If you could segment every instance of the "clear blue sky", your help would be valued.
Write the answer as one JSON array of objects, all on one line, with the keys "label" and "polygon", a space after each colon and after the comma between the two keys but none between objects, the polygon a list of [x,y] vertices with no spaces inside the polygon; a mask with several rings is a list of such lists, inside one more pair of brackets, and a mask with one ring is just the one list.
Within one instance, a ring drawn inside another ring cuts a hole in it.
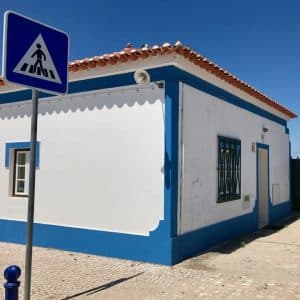
[{"label": "clear blue sky", "polygon": [[[130,41],[135,47],[146,43],[150,45],[162,43],[166,41],[173,42],[179,40],[201,53],[237,76],[299,114],[300,108],[300,1],[296,0],[205,0],[192,1],[186,0],[127,1],[77,0],[44,0],[40,1],[28,0],[0,0],[1,15],[7,10],[14,10],[68,32],[71,39],[70,59],[72,60],[116,51],[122,49]],[[289,122],[293,156],[300,156],[300,118]],[[3,28],[3,17],[0,22]]]}]

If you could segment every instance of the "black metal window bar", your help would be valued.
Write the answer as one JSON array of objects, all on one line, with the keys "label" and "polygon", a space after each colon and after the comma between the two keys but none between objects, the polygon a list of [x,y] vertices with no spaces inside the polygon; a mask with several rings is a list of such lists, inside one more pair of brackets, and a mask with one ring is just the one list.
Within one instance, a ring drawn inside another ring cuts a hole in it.
[{"label": "black metal window bar", "polygon": [[241,195],[241,141],[237,139],[230,138],[221,136],[218,136],[218,202],[222,202],[240,199]]}]

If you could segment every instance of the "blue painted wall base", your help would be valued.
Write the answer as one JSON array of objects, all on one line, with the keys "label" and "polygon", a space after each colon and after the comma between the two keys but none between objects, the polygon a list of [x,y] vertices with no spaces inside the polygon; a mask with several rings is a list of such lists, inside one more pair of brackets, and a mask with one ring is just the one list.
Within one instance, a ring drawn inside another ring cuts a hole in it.
[{"label": "blue painted wall base", "polygon": [[[254,232],[258,230],[258,209],[256,205],[252,213],[247,214],[234,218],[215,224],[190,232],[178,237],[176,242],[177,246],[177,250],[174,255],[173,260],[176,263],[209,249],[219,243],[224,242],[239,236]],[[277,221],[291,214],[292,211],[291,206],[291,201],[286,201],[286,202],[270,207],[269,216],[270,223]]]},{"label": "blue painted wall base", "polygon": [[[96,255],[100,255],[161,264],[166,265],[172,265],[192,256],[204,251],[217,244],[233,238],[237,236],[256,231],[258,222],[257,207],[255,207],[254,212],[224,221],[177,237],[164,238],[161,233],[165,231],[165,221],[161,222],[159,228],[148,236],[141,236],[101,231],[35,223],[34,234],[34,246],[53,248],[69,251],[86,253]],[[0,223],[1,241],[21,244],[25,244],[26,222],[22,221],[6,220],[0,219]],[[272,222],[286,216],[291,213],[291,202],[288,201],[270,208],[270,219]]]},{"label": "blue painted wall base", "polygon": [[[163,226],[148,236],[141,236],[126,234],[69,227],[35,223],[34,228],[34,237],[33,242],[34,246],[52,248],[70,251],[128,259],[132,260],[143,261],[167,265],[172,265],[172,240],[167,238],[163,239],[159,231],[163,228]],[[26,222],[22,221],[6,220],[0,219],[0,223],[1,241],[21,244],[25,244]]]}]

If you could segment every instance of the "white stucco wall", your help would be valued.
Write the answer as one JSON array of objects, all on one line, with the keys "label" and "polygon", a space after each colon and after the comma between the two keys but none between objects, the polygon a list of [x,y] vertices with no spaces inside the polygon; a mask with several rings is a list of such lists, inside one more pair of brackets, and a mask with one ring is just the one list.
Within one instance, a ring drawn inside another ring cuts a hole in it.
[{"label": "white stucco wall", "polygon": [[[258,142],[270,145],[270,192],[273,204],[289,200],[289,150],[288,137],[283,126],[254,114],[238,107],[225,102],[189,86],[181,84],[183,109],[181,130],[182,134],[182,177],[181,196],[179,208],[179,233],[184,233],[226,220],[252,211],[254,207],[256,198],[256,153],[251,150],[252,143]],[[241,199],[223,203],[217,203],[217,135],[220,135],[241,139]],[[272,188],[273,184],[280,186],[280,196],[272,197]],[[263,141],[261,136],[263,127],[270,129],[265,135]],[[244,195],[250,195],[250,203],[244,201]]]},{"label": "white stucco wall", "polygon": [[[40,158],[40,167],[37,171],[35,221],[41,223],[96,229],[107,231],[147,235],[158,226],[159,221],[163,218],[163,175],[164,151],[164,90],[158,88],[155,83],[143,88],[129,87],[98,91],[51,98],[41,100],[39,110],[38,139],[41,143]],[[21,102],[14,104],[4,104],[0,106],[0,157],[4,159],[5,143],[28,141],[30,130],[30,102]],[[5,169],[3,160],[0,170],[0,219],[26,220],[27,199],[9,197],[9,178],[11,170]]]}]

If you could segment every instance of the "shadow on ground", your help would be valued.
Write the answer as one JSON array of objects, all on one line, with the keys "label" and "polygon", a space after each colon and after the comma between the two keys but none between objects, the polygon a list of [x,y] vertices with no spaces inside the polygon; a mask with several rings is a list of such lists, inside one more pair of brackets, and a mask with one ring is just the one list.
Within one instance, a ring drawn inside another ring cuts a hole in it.
[{"label": "shadow on ground", "polygon": [[300,219],[300,213],[294,213],[294,214],[288,217],[277,222],[271,224],[267,226],[256,232],[243,236],[241,236],[235,239],[226,242],[216,246],[216,247],[210,249],[208,252],[215,252],[225,254],[229,254],[243,247],[247,244],[252,242],[259,238],[269,236],[281,230],[287,226],[295,222],[299,219]]},{"label": "shadow on ground", "polygon": [[[258,231],[253,233],[241,236],[226,242],[224,242],[213,247],[204,252],[196,254],[193,258],[188,259],[181,263],[185,268],[192,269],[207,271],[215,271],[217,267],[213,264],[210,264],[207,262],[212,260],[217,256],[221,254],[230,254],[244,247],[248,244],[257,240],[260,238],[270,236],[281,230],[287,226],[295,222],[300,219],[300,212],[296,212],[288,217],[277,222],[273,223]],[[271,241],[263,241],[269,243],[278,243]]]},{"label": "shadow on ground", "polygon": [[92,295],[99,292],[112,287],[121,283],[127,281],[143,274],[145,272],[141,272],[132,276],[118,279],[105,284],[91,289],[87,290],[81,292],[61,299],[62,300],[74,299],[75,298],[83,295],[88,296]]}]

